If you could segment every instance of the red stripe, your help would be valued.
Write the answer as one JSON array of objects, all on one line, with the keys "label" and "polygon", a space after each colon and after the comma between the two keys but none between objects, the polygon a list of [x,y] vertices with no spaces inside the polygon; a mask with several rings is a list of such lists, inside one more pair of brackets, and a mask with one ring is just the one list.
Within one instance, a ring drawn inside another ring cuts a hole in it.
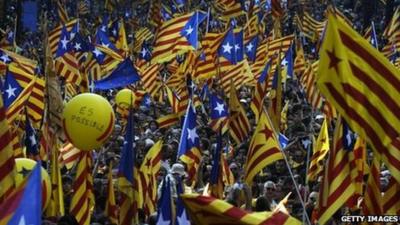
[{"label": "red stripe", "polygon": [[362,47],[358,42],[354,41],[352,37],[349,36],[344,32],[339,29],[339,34],[341,38],[343,43],[346,47],[350,49],[360,57],[369,65],[376,71],[390,84],[396,89],[400,86],[400,81],[397,77],[396,74],[394,74],[383,64],[373,55]]},{"label": "red stripe", "polygon": [[[385,132],[390,138],[395,139],[398,135],[398,133],[396,129],[392,127],[390,123],[386,120],[384,115],[382,115],[378,109],[371,103],[367,96],[360,92],[352,86],[348,84],[344,83],[342,85],[345,92],[349,94],[352,98],[358,102],[368,111],[370,115],[374,117],[375,119],[380,125]],[[397,112],[395,115],[398,114]]]},{"label": "red stripe", "polygon": [[370,89],[369,90],[376,94],[392,113],[398,117],[400,116],[400,108],[397,102],[387,93],[385,89],[381,87],[378,83],[373,80],[369,75],[365,73],[359,68],[354,64],[351,62],[349,62],[354,75],[361,80],[364,84],[366,86]]},{"label": "red stripe", "polygon": [[[247,168],[246,166],[247,170],[246,173],[249,174],[257,165],[261,164],[262,161],[275,154],[281,153],[279,149],[275,147],[267,149],[264,150],[263,148],[263,153],[256,158]],[[256,146],[253,152],[255,153],[257,151],[261,148],[265,146],[264,144],[261,144]],[[251,161],[251,158],[248,158],[249,162]]]},{"label": "red stripe", "polygon": [[[364,120],[364,118],[359,115],[357,111],[354,110],[354,108],[349,106],[346,101],[341,94],[337,91],[333,85],[329,83],[325,83],[326,86],[328,90],[339,104],[345,109],[348,116],[353,120],[362,126],[369,137],[369,139],[374,146],[377,151],[379,151],[387,156],[387,158],[388,162],[392,165],[398,170],[400,170],[400,161],[396,158],[391,156],[387,149],[386,148],[381,141],[380,138],[375,131],[368,122]],[[396,139],[392,142],[396,144]]]}]

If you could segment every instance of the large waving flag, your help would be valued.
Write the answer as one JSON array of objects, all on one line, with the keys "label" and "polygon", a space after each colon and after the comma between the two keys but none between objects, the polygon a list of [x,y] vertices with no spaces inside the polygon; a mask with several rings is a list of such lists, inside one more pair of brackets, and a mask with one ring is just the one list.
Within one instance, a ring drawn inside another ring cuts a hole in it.
[{"label": "large waving flag", "polygon": [[230,225],[257,225],[261,224],[268,225],[299,225],[302,223],[294,218],[282,212],[271,212],[251,213],[231,205],[225,201],[208,196],[206,196],[195,194],[184,194],[182,197],[190,218],[195,225],[215,225],[219,224]]},{"label": "large waving flag", "polygon": [[273,129],[269,118],[267,114],[263,111],[260,116],[259,121],[252,138],[250,144],[245,165],[245,174],[244,179],[247,184],[251,185],[254,177],[264,168],[270,164],[278,160],[283,159],[283,154],[280,149],[278,139]]},{"label": "large waving flag", "polygon": [[95,88],[97,90],[105,90],[113,88],[123,87],[134,83],[140,80],[140,77],[136,69],[134,68],[133,63],[128,57],[125,61],[121,62],[118,66],[111,74],[111,75],[104,79],[97,81],[94,82]]},{"label": "large waving flag", "polygon": [[354,138],[346,123],[339,118],[336,125],[334,137],[334,145],[330,153],[324,172],[325,172],[323,178],[320,188],[320,196],[318,202],[318,224],[325,224],[352,196],[355,192],[355,182],[353,182],[351,172],[351,159],[353,158]]},{"label": "large waving flag", "polygon": [[9,197],[8,196],[14,188],[15,182],[16,171],[15,162],[13,155],[13,151],[12,144],[11,135],[6,117],[6,110],[3,104],[2,96],[0,94],[0,165],[1,171],[4,172],[0,174],[0,203],[2,203],[5,197]]},{"label": "large waving flag", "polygon": [[205,13],[198,12],[186,14],[182,16],[175,18],[169,20],[163,23],[158,34],[154,45],[152,62],[162,63],[170,60],[176,57],[176,55],[192,50],[196,49],[197,45],[198,33],[198,26],[206,17]]},{"label": "large waving flag", "polygon": [[376,154],[381,155],[383,161],[397,181],[400,181],[400,149],[399,132],[397,128],[400,126],[400,91],[398,87],[400,86],[400,74],[396,68],[377,50],[372,46],[362,37],[342,20],[333,15],[329,15],[326,35],[320,53],[320,63],[318,73],[317,84],[322,93],[333,105],[344,118],[352,129],[369,143]]},{"label": "large waving flag", "polygon": [[41,169],[40,163],[36,163],[36,165],[30,174],[17,189],[15,189],[11,195],[0,205],[0,224],[11,225],[17,224],[22,225],[28,224],[33,225],[41,225],[42,207],[41,208],[42,194]]},{"label": "large waving flag", "polygon": [[185,164],[191,164],[195,163],[196,164],[200,163],[200,139],[197,133],[197,126],[195,110],[190,100],[187,110],[182,128],[182,130],[179,147],[178,148],[178,158],[182,160]]}]

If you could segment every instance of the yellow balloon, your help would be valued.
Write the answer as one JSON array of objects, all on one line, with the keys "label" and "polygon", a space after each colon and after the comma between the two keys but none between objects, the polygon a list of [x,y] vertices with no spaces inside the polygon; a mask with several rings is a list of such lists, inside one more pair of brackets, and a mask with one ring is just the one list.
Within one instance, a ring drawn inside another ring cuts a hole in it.
[{"label": "yellow balloon", "polygon": [[135,102],[135,99],[136,97],[133,91],[129,89],[121,89],[117,94],[115,98],[115,101],[119,107],[125,108],[129,108],[131,105],[131,104]]},{"label": "yellow balloon", "polygon": [[73,145],[79,149],[87,151],[100,147],[107,139],[113,131],[115,117],[114,112],[110,104],[106,99],[99,95],[90,93],[83,93],[85,94],[80,94],[71,99],[65,106],[63,113],[63,127],[67,138]]},{"label": "yellow balloon", "polygon": [[[23,181],[30,173],[33,168],[35,167],[37,162],[33,160],[25,158],[15,158],[17,173],[15,180],[18,187]],[[50,200],[51,194],[51,183],[50,178],[46,170],[42,167],[41,169],[42,189],[42,209],[46,209],[47,206]]]}]

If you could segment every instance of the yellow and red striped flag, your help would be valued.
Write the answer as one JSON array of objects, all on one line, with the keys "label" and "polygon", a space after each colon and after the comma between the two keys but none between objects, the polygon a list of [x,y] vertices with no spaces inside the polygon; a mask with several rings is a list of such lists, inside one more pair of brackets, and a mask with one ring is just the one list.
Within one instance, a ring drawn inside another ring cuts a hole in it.
[{"label": "yellow and red striped flag", "polygon": [[262,224],[267,225],[271,224],[278,225],[300,225],[301,222],[285,213],[279,211],[277,212],[268,212],[250,213],[242,209],[233,206],[226,202],[226,201],[207,196],[195,194],[183,194],[182,197],[184,204],[192,222],[197,225],[214,225],[221,224],[228,225],[232,224],[239,225],[258,225]]},{"label": "yellow and red striped flag", "polygon": [[282,16],[283,16],[284,12],[284,10],[282,9],[280,0],[271,0],[271,12],[274,18],[278,18]]},{"label": "yellow and red striped flag", "polygon": [[152,54],[152,63],[161,63],[166,62],[176,57],[176,55],[185,52],[185,50],[181,51],[174,51],[175,48],[178,42],[180,43],[179,39],[186,38],[181,36],[181,32],[184,27],[187,23],[193,14],[194,13],[190,13],[179,17],[171,19],[163,23],[160,30],[155,38],[155,42]]},{"label": "yellow and red striped flag", "polygon": [[70,210],[70,214],[73,215],[79,224],[80,225],[89,225],[91,216],[91,210],[95,203],[94,201],[93,188],[93,180],[91,167],[92,163],[91,152],[89,151],[82,151],[81,154],[80,159],[77,166],[77,170],[75,180],[73,186],[74,193],[71,200]]},{"label": "yellow and red striped flag", "polygon": [[11,138],[10,131],[6,117],[6,111],[3,102],[2,96],[0,94],[0,172],[0,204],[5,198],[5,197],[9,195],[15,186],[16,169],[15,164],[11,142]]},{"label": "yellow and red striped flag", "polygon": [[179,115],[174,113],[172,114],[170,114],[160,117],[156,120],[158,125],[160,129],[162,128],[166,128],[175,124],[179,122]]},{"label": "yellow and red striped flag", "polygon": [[219,11],[222,13],[222,19],[229,21],[231,18],[241,16],[239,15],[244,15],[245,12],[242,9],[240,3],[239,3],[234,0],[218,0],[214,2],[214,7]]},{"label": "yellow and red striped flag", "polygon": [[77,85],[81,85],[80,84],[82,80],[79,69],[80,67],[77,60],[73,54],[71,53],[65,53],[64,55],[60,57],[55,60],[55,73],[64,78],[67,82],[72,83]]},{"label": "yellow and red striped flag", "polygon": [[231,136],[237,144],[239,144],[243,142],[248,136],[250,132],[251,127],[249,122],[247,116],[246,112],[243,107],[239,101],[233,82],[231,84],[229,103],[229,132]]},{"label": "yellow and red striped flag", "polygon": [[161,78],[159,77],[160,65],[158,64],[154,64],[147,67],[141,74],[140,72],[142,82],[144,87],[153,99],[155,98],[156,94],[158,94],[159,90],[161,87]]},{"label": "yellow and red striped flag", "polygon": [[318,200],[318,223],[322,225],[326,223],[353,195],[355,192],[355,184],[353,181],[351,173],[351,160],[353,152],[352,138],[348,136],[350,131],[345,123],[339,118],[336,125],[333,143],[334,145],[327,161],[327,163],[324,169],[324,174],[320,189],[320,196]]},{"label": "yellow and red striped flag", "polygon": [[392,177],[391,177],[388,184],[387,189],[384,194],[382,198],[383,202],[383,212],[387,215],[399,215],[400,213],[400,186],[398,182]]},{"label": "yellow and red striped flag", "polygon": [[368,180],[364,195],[364,200],[362,203],[362,209],[363,215],[383,215],[384,211],[383,210],[383,200],[381,192],[380,174],[381,164],[381,159],[379,155],[374,155],[369,176],[368,175]]},{"label": "yellow and red striped flag", "polygon": [[71,169],[79,159],[81,152],[78,148],[74,147],[71,143],[66,143],[60,150],[59,148],[60,154],[58,159],[61,166],[65,166],[67,169]]},{"label": "yellow and red striped flag", "polygon": [[298,16],[297,18],[298,20],[298,24],[300,29],[306,37],[310,38],[313,42],[314,41],[318,40],[321,36],[323,32],[326,22],[327,21],[321,21],[323,22],[318,21],[313,18],[306,12],[305,11],[303,17],[301,20]]},{"label": "yellow and red striped flag", "polygon": [[161,151],[164,141],[160,140],[153,145],[147,153],[141,165],[140,170],[142,174],[144,179],[142,179],[141,183],[144,190],[143,194],[144,200],[143,202],[146,213],[149,215],[156,211],[157,199],[157,176],[160,170],[161,166]]},{"label": "yellow and red striped flag", "polygon": [[328,17],[328,24],[324,42],[320,51],[320,61],[317,80],[318,87],[322,93],[344,118],[352,129],[370,144],[375,153],[376,157],[381,156],[383,161],[397,181],[400,181],[400,140],[398,139],[399,133],[396,128],[400,126],[400,91],[398,87],[400,86],[400,74],[396,68],[377,50],[367,41],[342,20],[330,14]]},{"label": "yellow and red striped flag", "polygon": [[[51,146],[51,163],[50,161],[51,171],[50,176],[52,187],[51,196],[49,204],[46,210],[46,215],[50,217],[59,217],[64,215],[65,214],[64,203],[64,196],[63,192],[62,179],[58,158],[58,150],[56,145],[52,145],[54,146]],[[53,134],[53,138],[55,137]]]},{"label": "yellow and red striped flag", "polygon": [[261,113],[258,123],[251,140],[249,149],[247,155],[247,159],[245,165],[245,170],[244,181],[249,185],[251,185],[254,177],[267,166],[272,163],[278,160],[283,159],[283,155],[279,147],[278,140],[276,136],[275,132],[272,127],[271,121],[264,110]]},{"label": "yellow and red striped flag", "polygon": [[116,203],[115,196],[113,179],[112,168],[112,163],[110,163],[109,168],[109,173],[107,179],[107,198],[105,208],[105,214],[110,221],[110,222],[114,224],[118,224],[118,209]]},{"label": "yellow and red striped flag", "polygon": [[[51,31],[49,33],[48,40],[51,51],[51,53],[55,56],[58,46],[60,40],[61,32],[63,28],[63,24],[62,24],[60,25],[59,25]],[[76,25],[77,25],[78,21],[77,19],[73,19],[65,24],[65,26],[68,32],[70,32],[72,28]]]},{"label": "yellow and red striped flag", "polygon": [[306,98],[310,105],[315,109],[320,109],[323,103],[323,98],[319,90],[316,85],[316,81],[317,77],[316,74],[318,70],[319,61],[316,61],[306,69],[300,79],[300,84],[301,82],[302,86],[306,93]]},{"label": "yellow and red striped flag", "polygon": [[316,180],[322,171],[323,170],[322,163],[330,148],[329,139],[327,119],[324,119],[323,123],[321,127],[319,135],[313,147],[313,154],[310,160],[310,164],[307,176],[307,180],[313,181]]},{"label": "yellow and red striped flag", "polygon": [[57,0],[57,8],[58,16],[60,20],[61,23],[63,24],[68,23],[66,22],[70,19],[68,19],[68,15],[64,5],[62,4],[64,3],[60,1],[62,0]]}]

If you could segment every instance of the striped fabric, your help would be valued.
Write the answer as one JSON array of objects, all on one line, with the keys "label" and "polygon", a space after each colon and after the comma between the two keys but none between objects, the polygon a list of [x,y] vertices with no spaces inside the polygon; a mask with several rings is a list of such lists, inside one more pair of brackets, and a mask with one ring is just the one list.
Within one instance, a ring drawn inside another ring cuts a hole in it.
[{"label": "striped fabric", "polygon": [[320,176],[323,169],[322,162],[324,161],[325,157],[329,151],[330,147],[329,140],[327,119],[324,119],[324,121],[321,127],[320,132],[316,141],[313,147],[313,154],[310,160],[310,163],[307,175],[307,180],[314,181]]},{"label": "striped fabric", "polygon": [[240,88],[243,84],[246,78],[245,76],[244,67],[244,62],[242,61],[236,65],[232,65],[228,70],[222,72],[221,70],[220,75],[220,84],[222,89],[224,90],[225,96],[229,96],[230,90],[231,86],[232,87],[231,83],[233,83],[233,87],[235,88],[235,91],[240,89]]},{"label": "striped fabric", "polygon": [[107,198],[105,208],[105,214],[110,221],[110,222],[114,224],[118,224],[118,209],[116,203],[114,188],[112,170],[112,163],[110,163],[109,168],[109,173],[107,179]]},{"label": "striped fabric", "polygon": [[233,206],[223,200],[218,199],[208,196],[193,194],[183,194],[182,197],[187,211],[192,222],[197,225],[214,225],[223,224],[228,225],[232,224],[239,225],[257,225],[262,224],[267,225],[271,224],[278,225],[299,225],[302,223],[294,218],[282,212],[274,212],[250,213],[242,209]]},{"label": "striped fabric", "polygon": [[324,100],[319,90],[316,85],[316,81],[317,77],[316,77],[318,69],[319,61],[316,61],[306,69],[300,79],[300,83],[302,84],[303,90],[304,88],[306,94],[306,98],[310,105],[315,109],[319,109],[322,105]]},{"label": "striped fabric", "polygon": [[172,114],[170,114],[163,116],[160,117],[156,120],[159,128],[166,128],[170,126],[174,125],[179,122],[179,115],[174,113]]},{"label": "striped fabric", "polygon": [[161,87],[161,80],[159,76],[160,66],[159,64],[153,64],[145,69],[142,73],[140,73],[142,82],[144,87],[149,94],[154,99],[157,94],[158,94],[159,90]]},{"label": "striped fabric", "polygon": [[268,41],[267,39],[263,39],[257,48],[256,53],[256,58],[254,62],[250,65],[251,67],[252,74],[254,75],[255,79],[258,79],[261,75],[264,68],[268,61],[268,56],[267,58],[268,52]]},{"label": "striped fabric", "polygon": [[388,43],[384,46],[382,50],[383,54],[387,57],[389,57],[396,53],[396,52],[400,52],[400,7],[397,7],[397,8],[392,17],[389,23],[384,31],[383,35],[388,41]]},{"label": "striped fabric", "polygon": [[386,191],[385,192],[382,198],[383,202],[383,212],[387,215],[399,215],[400,213],[400,186],[398,182],[392,177],[391,177]]},{"label": "striped fabric", "polygon": [[57,58],[55,61],[55,70],[56,74],[64,78],[67,82],[77,84],[75,85],[80,85],[82,79],[80,74],[78,61],[76,60],[75,56],[71,53],[66,53],[61,57]]},{"label": "striped fabric", "polygon": [[68,19],[68,15],[66,10],[65,7],[61,1],[62,0],[58,0],[56,2],[57,4],[57,8],[58,16],[62,24],[68,23],[66,22],[70,19]]},{"label": "striped fabric", "polygon": [[135,37],[135,41],[133,47],[133,51],[137,53],[139,53],[141,49],[142,45],[144,41],[148,41],[152,39],[154,36],[154,35],[147,27],[143,27],[136,31],[134,35]]},{"label": "striped fabric", "polygon": [[250,187],[252,184],[253,178],[267,166],[274,162],[278,160],[283,159],[283,155],[279,147],[277,136],[273,130],[272,124],[265,111],[263,110],[261,113],[260,118],[257,125],[250,143],[249,152],[248,150],[245,166],[245,171],[244,180]]},{"label": "striped fabric", "polygon": [[400,126],[400,92],[398,88],[400,85],[400,76],[397,69],[379,52],[355,31],[341,20],[329,14],[327,33],[320,52],[320,61],[318,73],[317,84],[321,92],[345,119],[349,124],[352,129],[369,143],[373,149],[376,157],[382,156],[382,160],[396,179],[400,181],[400,142],[397,138],[398,134],[396,127]]},{"label": "striped fabric", "polygon": [[194,75],[194,79],[204,80],[213,77],[217,74],[218,70],[216,66],[216,62],[217,58],[216,54],[218,47],[219,47],[224,36],[223,34],[215,33],[206,33],[201,42],[202,46],[202,50],[204,55],[204,57],[198,57]]},{"label": "striped fabric", "polygon": [[0,204],[5,198],[5,197],[9,195],[15,186],[15,182],[16,170],[15,163],[13,155],[13,148],[11,142],[11,137],[8,125],[6,118],[6,111],[3,102],[2,96],[0,96]]},{"label": "striped fabric", "polygon": [[160,30],[155,38],[155,42],[152,54],[152,63],[159,63],[166,62],[176,57],[176,55],[185,52],[185,50],[181,51],[174,51],[179,42],[180,47],[184,45],[190,45],[186,40],[186,44],[179,40],[182,39],[187,39],[183,37],[180,33],[190,18],[194,13],[190,13],[170,20],[163,23]]},{"label": "striped fabric", "polygon": [[243,141],[247,139],[251,129],[250,124],[248,120],[247,115],[237,96],[236,90],[233,87],[234,84],[232,82],[232,86],[230,90],[229,107],[229,131],[230,135],[234,140],[237,144],[239,144],[243,142]]},{"label": "striped fabric", "polygon": [[90,225],[91,209],[95,204],[94,200],[93,189],[93,181],[92,172],[91,168],[92,164],[91,152],[87,151],[88,152],[81,152],[80,158],[79,162],[77,166],[77,170],[75,180],[73,186],[74,193],[72,197],[70,208],[70,214],[73,215],[80,225]]},{"label": "striped fabric", "polygon": [[271,0],[271,12],[274,18],[278,18],[282,16],[283,16],[284,12],[284,10],[282,9],[280,0]]},{"label": "striped fabric", "polygon": [[213,5],[218,11],[222,13],[222,19],[226,20],[224,21],[229,21],[231,18],[236,17],[237,17],[244,14],[244,12],[241,7],[240,3],[235,1],[236,0],[216,0]]},{"label": "striped fabric", "polygon": [[51,168],[50,176],[52,188],[51,193],[50,201],[48,206],[46,210],[46,216],[53,217],[57,217],[61,216],[65,214],[64,204],[64,200],[62,182],[61,178],[62,178],[60,169],[59,160],[58,162],[59,153],[55,146],[52,146],[51,154],[51,158],[50,162]]},{"label": "striped fabric", "polygon": [[355,184],[353,181],[351,173],[351,160],[353,151],[344,148],[343,143],[345,137],[343,133],[343,122],[339,119],[335,128],[334,145],[331,151],[324,170],[325,171],[320,188],[320,196],[318,202],[318,223],[322,225],[326,223],[352,196],[355,192]]},{"label": "striped fabric", "polygon": [[145,210],[148,216],[156,211],[157,198],[156,193],[157,195],[157,176],[160,170],[161,166],[161,150],[164,142],[160,141],[156,142],[147,153],[141,165],[140,170],[142,175],[141,178],[142,178],[141,182],[143,189],[143,193],[142,195],[144,198],[143,202]]},{"label": "striped fabric", "polygon": [[296,56],[294,60],[294,71],[298,77],[301,77],[304,72],[306,69],[306,62],[304,54],[303,46],[301,40],[300,41],[298,37],[296,40]]},{"label": "striped fabric", "polygon": [[364,200],[362,203],[362,209],[363,215],[383,215],[384,211],[383,210],[383,200],[381,192],[380,176],[381,160],[379,156],[374,155],[369,176],[368,175],[368,180],[364,195]]},{"label": "striped fabric", "polygon": [[246,43],[252,38],[258,35],[259,30],[258,23],[258,17],[257,15],[253,15],[255,16],[251,17],[244,28],[244,43]]},{"label": "striped fabric", "polygon": [[[55,56],[58,46],[60,39],[61,33],[63,26],[64,25],[59,25],[56,27],[51,31],[49,33],[48,39],[51,51],[51,53]],[[77,19],[73,19],[65,24],[65,26],[68,32],[70,32],[73,27],[78,23],[78,21]]]},{"label": "striped fabric", "polygon": [[310,15],[306,12],[305,11],[301,20],[299,17],[300,16],[296,16],[297,21],[300,31],[307,37],[314,41],[318,40],[321,36],[323,32],[326,22],[326,21],[321,22],[316,20]]},{"label": "striped fabric", "polygon": [[26,107],[27,105],[28,114],[32,120],[34,125],[38,126],[37,125],[41,122],[44,110],[44,99],[45,83],[44,79],[34,76],[33,73],[29,73],[21,64],[10,63],[7,69],[13,74],[15,78],[24,90],[21,94],[21,98],[23,94],[31,95],[27,98]]},{"label": "striped fabric", "polygon": [[66,143],[60,150],[59,148],[60,154],[58,159],[61,166],[65,166],[67,169],[71,169],[79,159],[81,151],[75,147],[70,143]]}]

